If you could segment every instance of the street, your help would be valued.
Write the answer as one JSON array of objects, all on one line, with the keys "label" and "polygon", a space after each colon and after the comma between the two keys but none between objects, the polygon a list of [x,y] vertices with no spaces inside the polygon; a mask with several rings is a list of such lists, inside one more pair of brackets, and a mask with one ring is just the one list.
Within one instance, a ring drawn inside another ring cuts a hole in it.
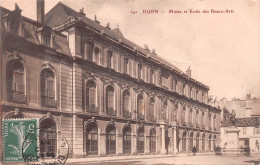
[{"label": "street", "polygon": [[128,160],[122,160],[98,161],[92,162],[90,161],[74,163],[67,163],[65,164],[72,165],[81,165],[85,164],[92,165],[146,165],[150,164],[155,165],[189,165],[193,164],[198,165],[249,165],[254,163],[248,163],[244,161],[247,161],[256,159],[260,157],[260,154],[256,154],[249,157],[243,156],[226,156],[206,155],[186,156],[165,157],[161,158],[154,158],[138,159],[132,160],[134,159]]}]

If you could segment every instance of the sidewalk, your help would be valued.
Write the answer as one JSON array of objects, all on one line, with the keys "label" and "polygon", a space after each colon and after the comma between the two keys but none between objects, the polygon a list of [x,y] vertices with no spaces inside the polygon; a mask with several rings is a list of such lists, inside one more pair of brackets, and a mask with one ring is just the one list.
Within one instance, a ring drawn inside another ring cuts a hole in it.
[{"label": "sidewalk", "polygon": [[98,156],[96,157],[80,158],[68,158],[68,161],[67,159],[66,163],[83,162],[104,162],[109,161],[126,160],[131,160],[142,159],[157,158],[174,157],[174,155],[169,154],[167,155],[137,155],[121,156],[108,156],[102,157]]}]

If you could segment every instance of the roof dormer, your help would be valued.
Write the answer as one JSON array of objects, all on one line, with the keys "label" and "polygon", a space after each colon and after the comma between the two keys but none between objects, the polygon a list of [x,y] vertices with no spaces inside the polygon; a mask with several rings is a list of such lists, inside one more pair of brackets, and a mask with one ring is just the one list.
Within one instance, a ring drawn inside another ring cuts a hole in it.
[{"label": "roof dormer", "polygon": [[15,5],[15,10],[12,11],[4,15],[3,18],[4,25],[6,30],[12,33],[17,34],[22,36],[23,34],[23,25],[21,17],[21,13],[22,11],[16,3]]},{"label": "roof dormer", "polygon": [[44,26],[42,27],[37,30],[37,34],[40,44],[53,48],[54,48],[55,32],[52,30],[53,29],[47,26]]}]

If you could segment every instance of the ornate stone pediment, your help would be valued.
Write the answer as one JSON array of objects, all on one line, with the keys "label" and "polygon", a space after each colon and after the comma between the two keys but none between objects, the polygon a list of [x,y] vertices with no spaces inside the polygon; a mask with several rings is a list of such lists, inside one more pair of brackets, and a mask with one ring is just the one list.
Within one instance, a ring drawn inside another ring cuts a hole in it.
[{"label": "ornate stone pediment", "polygon": [[22,59],[22,57],[21,57],[19,52],[17,51],[15,51],[9,55],[8,54],[8,58],[15,60],[17,60],[21,61]]},{"label": "ornate stone pediment", "polygon": [[48,61],[45,61],[42,65],[43,68],[47,68],[52,70],[53,72],[55,70],[53,65]]}]

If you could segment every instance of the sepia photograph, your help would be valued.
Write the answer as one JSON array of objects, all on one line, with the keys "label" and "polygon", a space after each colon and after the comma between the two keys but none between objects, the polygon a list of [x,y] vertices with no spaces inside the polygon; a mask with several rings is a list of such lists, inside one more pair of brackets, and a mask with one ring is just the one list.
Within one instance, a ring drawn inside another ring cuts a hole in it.
[{"label": "sepia photograph", "polygon": [[0,133],[0,164],[39,165],[147,165],[260,165],[260,159],[260,0],[87,0],[0,0],[0,115],[1,128]]}]

